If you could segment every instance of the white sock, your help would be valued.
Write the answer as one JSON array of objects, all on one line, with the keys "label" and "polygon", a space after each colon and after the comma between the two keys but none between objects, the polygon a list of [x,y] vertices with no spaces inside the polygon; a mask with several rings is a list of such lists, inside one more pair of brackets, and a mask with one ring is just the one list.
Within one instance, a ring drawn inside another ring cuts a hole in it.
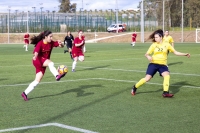
[{"label": "white sock", "polygon": [[73,61],[72,66],[72,70],[75,69],[77,62],[78,61]]},{"label": "white sock", "polygon": [[30,83],[26,90],[23,92],[27,95],[37,86],[39,82],[34,80],[32,83]]},{"label": "white sock", "polygon": [[28,51],[28,45],[25,45],[26,51]]},{"label": "white sock", "polygon": [[58,75],[59,75],[58,71],[57,70],[54,66],[54,63],[52,62],[51,61],[48,65],[49,68],[52,74],[56,77]]}]

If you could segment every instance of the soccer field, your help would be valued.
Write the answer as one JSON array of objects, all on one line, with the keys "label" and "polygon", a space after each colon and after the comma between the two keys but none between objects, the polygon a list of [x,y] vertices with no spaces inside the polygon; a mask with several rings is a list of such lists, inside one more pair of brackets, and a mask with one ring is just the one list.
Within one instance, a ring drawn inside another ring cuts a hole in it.
[{"label": "soccer field", "polygon": [[91,44],[86,44],[87,51],[85,54],[85,62],[77,62],[76,72],[71,72],[72,61],[68,53],[64,54],[62,48],[55,48],[52,53],[51,59],[55,64],[56,67],[63,64],[68,66],[69,70],[68,74],[60,81],[56,81],[48,68],[42,81],[28,96],[30,100],[26,102],[22,99],[21,94],[26,88],[35,78],[35,70],[32,64],[32,56],[33,45],[30,45],[28,52],[24,52],[23,45],[14,44],[0,45],[0,87],[1,107],[0,132],[13,133],[77,133],[81,132],[94,133],[164,133],[198,133],[200,129],[200,95],[199,44],[186,43],[188,44],[175,43],[175,47],[177,51],[190,53],[191,57],[176,56],[170,52],[168,59],[168,65],[171,73],[170,86],[170,92],[176,95],[172,98],[162,98],[162,86],[163,78],[157,73],[152,80],[139,88],[136,95],[132,96],[130,92],[133,85],[142,78],[144,77],[148,62],[144,55],[149,47],[150,43],[142,44],[137,43],[134,48],[129,44],[113,44],[97,43]]}]

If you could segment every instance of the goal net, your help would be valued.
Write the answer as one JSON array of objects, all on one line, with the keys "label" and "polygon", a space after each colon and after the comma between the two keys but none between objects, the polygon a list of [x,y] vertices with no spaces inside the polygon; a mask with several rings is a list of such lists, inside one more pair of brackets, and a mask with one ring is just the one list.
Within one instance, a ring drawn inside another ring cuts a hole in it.
[{"label": "goal net", "polygon": [[196,29],[196,43],[200,43],[200,29]]}]

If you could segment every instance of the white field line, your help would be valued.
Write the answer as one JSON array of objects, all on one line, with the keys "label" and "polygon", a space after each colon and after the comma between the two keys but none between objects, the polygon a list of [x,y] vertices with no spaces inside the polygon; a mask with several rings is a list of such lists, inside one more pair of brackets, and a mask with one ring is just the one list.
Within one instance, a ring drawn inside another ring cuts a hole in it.
[{"label": "white field line", "polygon": [[[122,80],[116,79],[100,78],[86,78],[84,79],[68,80],[57,81],[49,82],[42,82],[39,84],[51,84],[65,82],[74,82],[81,81],[96,80],[103,80],[108,81],[119,82],[132,83],[136,83],[139,81],[129,80]],[[171,85],[169,86],[174,86],[188,88],[193,88],[200,89],[200,86],[192,86],[188,85],[184,86],[180,84],[181,85]],[[11,85],[0,85],[0,87],[11,87],[22,86],[29,85],[27,84],[13,84]],[[162,85],[164,84],[149,82],[145,83],[148,84],[163,86]]]},{"label": "white field line", "polygon": [[[119,69],[105,68],[95,68],[97,69],[102,69],[116,71],[123,71],[136,72],[145,73],[146,71],[137,70],[133,70]],[[141,58],[127,58],[125,59],[118,59],[106,60],[98,60],[99,63],[101,61],[103,62],[108,61],[109,62],[114,61],[125,60],[129,60],[133,59],[136,60]],[[180,73],[169,73],[175,75],[191,76],[195,76],[199,77],[200,75],[200,74],[192,74],[188,73],[190,74]],[[12,65],[10,66],[0,66],[1,67],[18,67],[29,66],[33,66],[31,65]],[[76,67],[85,68],[93,68],[95,67],[84,67],[78,66]],[[97,61],[83,61],[86,62],[97,62]],[[59,63],[54,63],[57,64],[62,64],[65,62],[61,63],[63,62]],[[69,63],[73,63],[71,62],[66,62]],[[72,66],[68,66],[66,67],[70,67]]]},{"label": "white field line", "polygon": [[80,132],[85,133],[99,133],[97,132],[96,132],[88,130],[75,127],[62,124],[56,123],[46,123],[48,124],[44,124],[29,126],[14,128],[4,129],[0,130],[0,132],[4,132],[15,131],[20,130],[33,129],[37,128],[50,126],[54,126],[62,128],[71,130]]},{"label": "white field line", "polygon": [[[122,71],[135,72],[144,73],[147,71],[137,70],[133,70],[119,69],[106,68],[94,68],[96,69],[102,69],[116,71]],[[171,73],[171,72],[169,73],[173,75],[177,75],[190,76],[195,76],[199,77],[200,75],[200,74],[191,74],[177,73]],[[78,66],[81,68],[93,68],[95,67],[84,67]]]},{"label": "white field line", "polygon": [[101,40],[108,39],[114,37],[122,36],[130,34],[133,34],[131,33],[128,33],[124,34],[119,34],[111,36],[110,36],[99,38],[88,40],[86,40],[86,43],[91,43]]}]

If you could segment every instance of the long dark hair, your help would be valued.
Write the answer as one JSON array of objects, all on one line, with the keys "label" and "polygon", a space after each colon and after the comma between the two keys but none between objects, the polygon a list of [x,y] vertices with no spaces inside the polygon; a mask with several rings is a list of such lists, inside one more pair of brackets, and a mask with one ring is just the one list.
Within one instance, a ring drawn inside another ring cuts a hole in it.
[{"label": "long dark hair", "polygon": [[29,40],[31,40],[31,44],[35,45],[36,46],[38,42],[45,38],[45,36],[49,36],[47,35],[52,34],[52,32],[48,30],[43,31],[45,32],[41,32],[38,36],[34,36]]},{"label": "long dark hair", "polygon": [[157,42],[155,40],[155,37],[154,37],[156,34],[163,38],[164,36],[163,30],[159,29],[155,31],[149,36],[149,39],[152,39],[153,42]]}]

